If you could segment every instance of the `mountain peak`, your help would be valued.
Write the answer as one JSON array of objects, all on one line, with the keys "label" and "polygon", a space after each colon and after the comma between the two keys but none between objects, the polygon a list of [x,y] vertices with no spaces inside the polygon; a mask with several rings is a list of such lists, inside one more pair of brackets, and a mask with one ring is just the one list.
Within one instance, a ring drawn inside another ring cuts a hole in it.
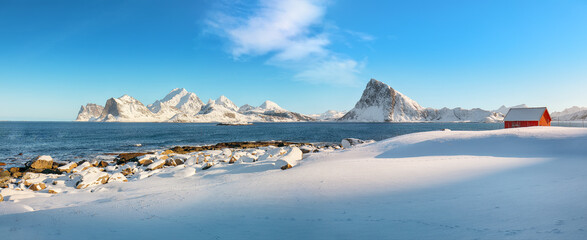
[{"label": "mountain peak", "polygon": [[269,110],[276,110],[285,111],[284,109],[279,106],[279,105],[274,102],[267,100],[264,103],[259,106],[260,109]]}]

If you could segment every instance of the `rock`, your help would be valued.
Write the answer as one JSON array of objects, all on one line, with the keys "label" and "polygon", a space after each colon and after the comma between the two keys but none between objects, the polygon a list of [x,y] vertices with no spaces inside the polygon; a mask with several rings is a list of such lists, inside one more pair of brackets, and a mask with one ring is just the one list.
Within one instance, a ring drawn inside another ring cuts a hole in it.
[{"label": "rock", "polygon": [[0,166],[5,166],[6,164],[7,163],[1,162],[0,161]]},{"label": "rock", "polygon": [[27,163],[27,167],[28,166],[33,169],[40,169],[38,170],[47,169],[51,169],[53,166],[53,160],[51,156],[46,155],[42,155],[37,157],[31,161]]},{"label": "rock", "polygon": [[77,163],[73,162],[71,162],[69,163],[58,168],[58,169],[60,172],[64,172],[71,173],[72,170],[78,166]]},{"label": "rock", "polygon": [[38,173],[26,172],[22,177],[23,181],[24,180],[39,178],[40,176],[40,174]]},{"label": "rock", "polygon": [[180,159],[167,159],[165,165],[168,166],[176,166],[184,164],[184,161]]},{"label": "rock", "polygon": [[230,159],[229,164],[232,164],[237,162],[238,160],[239,159],[235,158],[235,156],[232,156]]},{"label": "rock", "polygon": [[136,173],[138,169],[134,167],[128,165],[124,165],[122,170],[121,173],[125,176],[131,175]]},{"label": "rock", "polygon": [[166,160],[159,160],[155,162],[150,164],[147,168],[147,170],[154,170],[162,168],[165,164]]},{"label": "rock", "polygon": [[118,169],[118,165],[113,165],[115,166],[109,166],[105,167],[105,171],[112,172],[117,170]]},{"label": "rock", "polygon": [[123,173],[113,173],[108,180],[108,183],[115,182],[128,182],[128,180]]},{"label": "rock", "polygon": [[161,153],[161,155],[166,155],[174,153],[174,151],[170,149],[168,150],[166,150]]},{"label": "rock", "polygon": [[281,170],[285,170],[293,167],[291,166],[293,165],[287,164],[285,166],[284,164],[281,168]]},{"label": "rock", "polygon": [[71,172],[76,173],[78,173],[88,169],[93,166],[88,162],[86,162],[88,161],[84,162],[78,166],[72,169]]},{"label": "rock", "polygon": [[8,170],[12,173],[21,172],[25,171],[24,170],[24,169],[16,167],[13,167]]},{"label": "rock", "polygon": [[7,177],[11,176],[11,173],[10,172],[5,170],[1,170],[0,173],[0,177]]},{"label": "rock", "polygon": [[298,161],[302,160],[303,154],[301,150],[297,147],[292,147],[291,149],[277,160],[275,164],[280,168],[283,170],[288,169],[296,165],[297,165]]},{"label": "rock", "polygon": [[61,171],[60,171],[56,169],[45,169],[41,171],[41,173],[46,174],[61,174]]},{"label": "rock", "polygon": [[53,189],[49,189],[48,192],[48,193],[52,194],[56,194],[60,192],[58,191]]},{"label": "rock", "polygon": [[207,162],[202,169],[202,170],[206,170],[212,167],[214,164],[210,162]]},{"label": "rock", "polygon": [[21,178],[23,175],[23,173],[21,172],[14,172],[13,174],[12,172],[12,177],[17,178]]},{"label": "rock", "polygon": [[96,166],[96,167],[100,167],[104,168],[110,165],[108,163],[104,161],[100,161]]},{"label": "rock", "polygon": [[352,146],[368,143],[371,143],[375,141],[373,140],[363,140],[355,138],[346,138],[341,141],[342,148],[349,148]]},{"label": "rock", "polygon": [[29,190],[30,189],[34,191],[37,191],[42,190],[46,188],[46,185],[43,183],[37,183],[36,184],[32,184],[29,186]]},{"label": "rock", "polygon": [[8,187],[8,184],[10,184],[12,180],[13,179],[9,176],[0,176],[0,188],[4,188]]},{"label": "rock", "polygon": [[147,166],[153,163],[154,161],[150,159],[146,158],[144,159],[142,159],[138,160],[138,164],[141,166]]},{"label": "rock", "polygon": [[117,163],[118,165],[131,161],[138,160],[135,158],[145,155],[149,153],[122,153],[118,155],[117,159]]},{"label": "rock", "polygon": [[52,185],[65,185],[65,181],[63,180],[54,180],[52,183]]},{"label": "rock", "polygon": [[159,156],[158,159],[162,160],[166,160],[170,157],[166,155],[161,155],[163,156]]},{"label": "rock", "polygon": [[0,202],[3,202],[4,200],[2,195],[0,193]]},{"label": "rock", "polygon": [[83,174],[81,181],[78,182],[76,186],[77,189],[83,189],[88,187],[93,186],[99,185],[107,183],[109,178],[109,174],[95,169],[90,169],[84,176]]}]

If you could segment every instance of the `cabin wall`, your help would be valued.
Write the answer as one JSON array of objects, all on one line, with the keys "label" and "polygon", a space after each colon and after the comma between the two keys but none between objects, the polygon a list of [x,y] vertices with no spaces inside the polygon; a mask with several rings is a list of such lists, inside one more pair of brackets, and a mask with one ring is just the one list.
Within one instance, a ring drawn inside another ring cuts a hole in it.
[{"label": "cabin wall", "polygon": [[[504,127],[507,128],[527,127],[534,126],[539,126],[539,121],[508,121],[504,122]],[[546,126],[548,125],[543,125]]]},{"label": "cabin wall", "polygon": [[538,126],[551,126],[551,123],[547,118],[545,114],[543,114],[539,122]]}]

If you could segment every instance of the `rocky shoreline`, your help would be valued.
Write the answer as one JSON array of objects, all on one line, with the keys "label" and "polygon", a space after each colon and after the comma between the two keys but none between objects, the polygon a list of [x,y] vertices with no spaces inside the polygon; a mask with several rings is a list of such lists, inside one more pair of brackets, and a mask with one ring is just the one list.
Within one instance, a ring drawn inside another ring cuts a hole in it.
[{"label": "rocky shoreline", "polygon": [[309,154],[320,152],[334,151],[365,142],[357,139],[344,139],[341,144],[327,144],[318,145],[307,143],[280,141],[236,142],[228,142],[202,146],[177,146],[165,150],[141,152],[113,153],[101,155],[92,160],[72,161],[68,162],[54,161],[52,157],[47,155],[39,156],[29,161],[23,167],[9,167],[4,163],[0,162],[0,201],[7,200],[18,201],[18,198],[10,197],[26,193],[41,193],[54,194],[72,191],[77,191],[91,187],[109,183],[134,181],[150,177],[165,168],[181,167],[181,171],[175,171],[175,175],[185,177],[194,175],[199,170],[206,170],[231,165],[258,165],[268,169],[280,169],[284,170],[294,167]]}]

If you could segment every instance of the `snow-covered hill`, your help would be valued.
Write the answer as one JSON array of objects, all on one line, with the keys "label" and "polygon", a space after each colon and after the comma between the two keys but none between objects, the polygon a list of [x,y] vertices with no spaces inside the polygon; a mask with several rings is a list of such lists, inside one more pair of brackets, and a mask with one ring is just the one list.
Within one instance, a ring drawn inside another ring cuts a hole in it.
[{"label": "snow-covered hill", "polygon": [[270,101],[266,101],[258,107],[253,107],[247,104],[240,108],[224,95],[215,100],[209,100],[207,104],[204,104],[197,95],[182,88],[175,88],[167,96],[145,107],[141,102],[127,95],[117,98],[112,98],[107,101],[105,107],[94,104],[90,104],[82,106],[78,114],[77,121],[96,121],[119,122],[229,122],[233,123],[242,122],[280,122],[303,121],[314,121],[314,119],[305,115],[285,110],[275,103]]},{"label": "snow-covered hill", "polygon": [[459,108],[450,109],[446,108],[441,109],[425,108],[421,107],[418,103],[384,83],[372,78],[367,85],[360,100],[356,103],[355,107],[343,116],[340,120],[345,121],[368,122],[400,122],[423,121],[443,121],[450,122],[454,121],[471,122],[495,122],[502,121],[504,116],[500,113],[488,111],[476,108],[471,110]]}]

